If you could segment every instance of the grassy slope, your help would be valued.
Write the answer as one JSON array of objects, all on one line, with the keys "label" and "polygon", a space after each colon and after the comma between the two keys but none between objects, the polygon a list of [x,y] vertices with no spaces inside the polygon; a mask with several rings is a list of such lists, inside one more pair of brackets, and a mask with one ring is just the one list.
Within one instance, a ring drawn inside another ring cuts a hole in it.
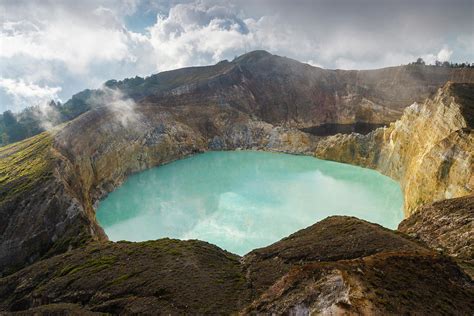
[{"label": "grassy slope", "polygon": [[0,148],[0,203],[9,200],[15,196],[24,192],[32,188],[34,184],[44,180],[50,177],[52,173],[52,158],[51,154],[52,136],[49,132],[45,132],[22,141],[5,146]]}]

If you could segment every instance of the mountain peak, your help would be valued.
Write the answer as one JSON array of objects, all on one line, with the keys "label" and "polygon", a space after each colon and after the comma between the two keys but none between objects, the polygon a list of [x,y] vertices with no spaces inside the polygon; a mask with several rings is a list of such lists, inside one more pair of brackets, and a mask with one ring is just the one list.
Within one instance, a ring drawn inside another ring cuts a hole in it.
[{"label": "mountain peak", "polygon": [[238,62],[246,62],[257,61],[261,59],[266,58],[273,56],[272,54],[267,51],[263,50],[256,50],[249,52],[242,55],[238,57],[233,61]]}]

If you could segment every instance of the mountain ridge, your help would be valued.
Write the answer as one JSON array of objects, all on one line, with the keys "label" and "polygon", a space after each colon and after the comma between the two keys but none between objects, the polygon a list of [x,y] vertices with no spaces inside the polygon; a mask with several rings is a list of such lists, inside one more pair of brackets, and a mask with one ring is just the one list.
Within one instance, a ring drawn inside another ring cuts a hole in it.
[{"label": "mountain ridge", "polygon": [[319,68],[288,58],[275,55],[265,51],[254,51],[242,55],[231,61],[222,61],[214,65],[184,68],[166,71],[143,78],[139,77],[107,81],[101,89],[87,89],[77,93],[61,106],[53,102],[46,110],[49,115],[29,110],[17,115],[16,130],[3,124],[5,113],[0,121],[0,142],[6,144],[35,135],[44,130],[44,125],[56,125],[70,120],[95,107],[109,103],[105,89],[117,90],[123,99],[131,99],[138,104],[157,104],[169,107],[187,105],[203,106],[208,105],[228,105],[271,124],[299,128],[310,128],[324,124],[343,124],[364,123],[387,124],[394,121],[400,117],[404,108],[415,101],[420,102],[431,95],[448,80],[456,82],[474,82],[474,68],[454,68],[418,65],[409,65],[390,67],[372,70],[332,70]]}]

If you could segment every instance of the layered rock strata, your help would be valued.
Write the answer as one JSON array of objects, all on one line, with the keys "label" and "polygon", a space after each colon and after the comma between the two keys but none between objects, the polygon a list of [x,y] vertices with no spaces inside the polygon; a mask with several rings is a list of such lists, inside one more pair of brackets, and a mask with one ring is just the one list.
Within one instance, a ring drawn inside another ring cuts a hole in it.
[{"label": "layered rock strata", "polygon": [[[370,313],[377,314],[450,312],[454,308],[468,315],[474,308],[472,282],[451,259],[428,248],[439,249],[467,264],[472,264],[472,229],[474,85],[449,83],[432,98],[408,107],[399,121],[365,135],[353,134],[319,138],[289,127],[274,126],[269,123],[300,127],[321,123],[357,121],[359,107],[366,102],[381,110],[360,121],[379,123],[388,117],[398,94],[408,98],[422,90],[424,95],[436,87],[440,78],[429,87],[390,91],[390,85],[374,88],[380,77],[362,72],[351,73],[350,81],[365,76],[375,86],[367,90],[343,84],[359,102],[354,106],[348,93],[342,97],[329,88],[314,94],[313,84],[330,87],[342,83],[330,81],[336,77],[313,74],[313,67],[301,65],[260,52],[245,56],[234,62],[221,64],[223,73],[192,81],[187,88],[180,84],[171,94],[163,90],[144,98],[135,108],[98,107],[51,131],[0,149],[0,216],[5,219],[0,225],[0,309],[6,311],[95,313],[150,313],[157,310],[167,313],[206,312],[207,307],[222,313]],[[400,225],[400,230],[412,235],[414,239],[353,218],[332,217],[270,246],[256,250],[241,258],[206,243],[163,240],[146,243],[110,243],[95,219],[95,206],[98,200],[121,184],[130,174],[207,150],[229,150],[250,149],[306,154],[373,168],[399,181],[404,192],[406,215],[411,217]],[[276,75],[269,90],[242,90],[240,86],[257,87],[269,70],[304,72],[312,81],[291,91]],[[419,208],[423,204],[458,196],[470,197],[441,202]],[[272,96],[273,89],[287,93],[278,103]],[[403,82],[411,75],[400,74]],[[377,107],[376,101],[381,99],[384,106]],[[260,69],[255,75],[247,69]],[[345,108],[349,112],[334,116]],[[188,77],[190,69],[181,71]]]},{"label": "layered rock strata", "polygon": [[276,127],[253,118],[229,106],[187,106],[170,108],[140,103],[133,111],[104,107],[86,113],[50,134],[43,134],[31,139],[2,148],[2,199],[0,213],[7,219],[0,227],[2,234],[0,240],[0,271],[5,274],[42,257],[65,251],[89,241],[107,239],[95,220],[94,206],[97,201],[120,184],[132,173],[211,149],[215,150],[238,149],[258,149],[310,154],[315,152],[316,156],[374,168],[400,181],[405,195],[406,214],[410,215],[419,204],[454,196],[460,196],[472,193],[473,136],[472,131],[472,85],[448,84],[434,98],[408,108],[402,119],[386,128],[379,129],[367,135],[338,135],[322,139],[291,129]]},{"label": "layered rock strata", "polygon": [[422,102],[433,94],[449,80],[456,82],[474,82],[474,70],[469,68],[461,69],[416,65],[410,65],[371,70],[329,70],[311,66],[292,59],[270,54],[261,50],[247,53],[230,62],[223,61],[213,66],[187,68],[163,72],[141,80],[131,79],[118,82],[109,82],[108,86],[120,90],[136,100],[169,107],[179,106],[228,105],[263,121],[275,125],[297,127],[311,127],[329,123],[349,124],[358,122],[373,123],[388,123],[400,118],[403,109],[415,101]]},{"label": "layered rock strata", "polygon": [[474,188],[474,85],[448,83],[432,98],[421,104],[415,103],[406,109],[401,119],[385,128],[380,128],[367,135],[353,134],[344,135],[340,134],[328,137],[317,144],[315,155],[320,158],[338,161],[375,169],[400,182],[404,195],[405,215],[409,217],[420,205],[444,199],[458,197],[473,194]]}]

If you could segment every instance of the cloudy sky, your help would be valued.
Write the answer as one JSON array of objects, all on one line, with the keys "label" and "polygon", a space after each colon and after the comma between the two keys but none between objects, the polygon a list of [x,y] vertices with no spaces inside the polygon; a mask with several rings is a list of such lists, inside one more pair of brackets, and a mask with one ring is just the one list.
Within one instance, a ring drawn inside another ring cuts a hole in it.
[{"label": "cloudy sky", "polygon": [[430,63],[436,60],[465,61],[474,62],[474,1],[470,0],[297,0],[240,0],[236,1],[214,0],[181,1],[141,0],[56,0],[0,0],[0,113],[8,109],[18,111],[25,106],[39,104],[51,99],[66,101],[73,94],[86,88],[96,88],[109,79],[120,79],[137,75],[145,76],[161,71],[187,66],[212,64],[257,49],[265,49],[275,54],[289,57],[323,68],[366,69],[405,64],[420,56]]}]

